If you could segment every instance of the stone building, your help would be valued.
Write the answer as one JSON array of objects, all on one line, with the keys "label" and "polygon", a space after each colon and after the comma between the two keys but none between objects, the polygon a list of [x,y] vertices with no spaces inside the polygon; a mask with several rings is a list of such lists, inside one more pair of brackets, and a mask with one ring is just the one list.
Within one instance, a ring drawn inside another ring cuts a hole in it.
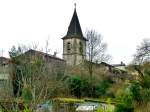
[{"label": "stone building", "polygon": [[47,68],[48,72],[55,74],[60,74],[58,73],[63,74],[64,72],[66,63],[65,60],[61,59],[57,57],[56,56],[55,52],[54,55],[52,55],[39,51],[31,49],[27,51],[24,53],[24,55],[28,62],[32,63],[35,59],[41,59],[43,63],[44,63]]},{"label": "stone building", "polygon": [[72,19],[68,28],[67,34],[62,38],[63,40],[63,59],[66,61],[67,65],[71,65],[71,66],[80,64],[85,59],[86,55],[86,41],[87,41],[85,37],[83,35],[79,20],[77,15],[76,8],[75,6],[73,17],[72,15]]},{"label": "stone building", "polygon": [[9,65],[8,67],[9,63],[9,59],[4,57],[0,57],[0,86],[4,84],[4,82],[6,82],[9,78]]},{"label": "stone building", "polygon": [[9,71],[9,65],[10,59],[4,57],[0,57],[0,100],[1,100],[7,97],[7,96],[11,96],[11,91],[12,91],[11,87],[13,87],[11,85]]},{"label": "stone building", "polygon": [[[35,65],[35,66],[34,70],[36,67],[42,71],[39,72],[43,72],[48,75],[52,78],[53,77],[57,77],[57,75],[64,74],[66,64],[65,60],[61,59],[57,57],[55,56],[57,55],[52,55],[39,51],[31,49],[27,51],[20,55],[16,57],[11,60],[11,74],[14,74],[13,71],[14,70],[17,68],[17,70],[28,69],[30,69],[30,66],[33,70],[32,66]],[[17,72],[19,73],[21,72]]]}]

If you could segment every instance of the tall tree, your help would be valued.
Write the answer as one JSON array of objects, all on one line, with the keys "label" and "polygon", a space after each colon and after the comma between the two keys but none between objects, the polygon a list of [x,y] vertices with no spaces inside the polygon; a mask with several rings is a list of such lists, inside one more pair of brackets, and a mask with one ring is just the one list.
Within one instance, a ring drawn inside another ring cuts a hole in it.
[{"label": "tall tree", "polygon": [[142,85],[145,85],[146,77],[145,79],[145,74],[144,72],[148,70],[150,66],[150,39],[144,39],[138,47],[137,45],[136,54],[134,56],[134,61],[133,59],[134,67],[133,65],[134,70],[136,70],[139,76],[139,78],[141,82]]},{"label": "tall tree", "polygon": [[86,37],[87,41],[86,46],[87,46],[86,51],[87,59],[86,63],[88,71],[90,76],[91,83],[92,85],[92,81],[93,69],[94,65],[105,61],[105,62],[109,60],[110,58],[110,56],[106,54],[106,52],[107,44],[103,42],[102,37],[101,35],[94,30],[88,30],[86,33]]}]

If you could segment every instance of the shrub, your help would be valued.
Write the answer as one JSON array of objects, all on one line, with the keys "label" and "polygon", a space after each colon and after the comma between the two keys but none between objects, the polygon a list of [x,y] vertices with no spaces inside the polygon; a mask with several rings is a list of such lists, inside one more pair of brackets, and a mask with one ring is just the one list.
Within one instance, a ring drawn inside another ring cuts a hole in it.
[{"label": "shrub", "polygon": [[132,105],[133,98],[132,94],[129,89],[129,85],[128,85],[124,87],[119,90],[117,94],[116,99],[120,102],[116,105],[115,112],[133,112],[134,110],[133,106]]},{"label": "shrub", "polygon": [[130,90],[132,94],[133,99],[136,101],[141,101],[141,94],[140,96],[141,87],[139,83],[137,82],[133,82],[131,85]]},{"label": "shrub", "polygon": [[71,78],[70,76],[69,82],[69,86],[71,94],[77,97],[81,97],[81,81],[82,81],[80,77],[78,76],[72,76]]}]

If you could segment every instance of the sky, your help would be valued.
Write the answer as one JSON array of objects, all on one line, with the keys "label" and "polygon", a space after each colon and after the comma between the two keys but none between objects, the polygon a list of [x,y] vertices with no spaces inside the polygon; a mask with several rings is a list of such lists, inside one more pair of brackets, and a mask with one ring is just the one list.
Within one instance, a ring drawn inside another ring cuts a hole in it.
[{"label": "sky", "polygon": [[93,29],[102,35],[103,41],[107,43],[107,53],[111,55],[112,59],[111,63],[116,64],[114,63],[119,63],[122,61],[127,64],[130,63],[133,58],[133,56],[136,51],[136,47],[141,43],[144,38],[150,38],[150,0],[0,0],[0,55],[8,57],[8,53],[13,45],[17,46],[22,44],[28,46],[38,45],[38,49],[42,49],[45,51],[46,42],[48,39],[49,44],[48,48],[50,49],[50,54],[53,54],[54,51],[57,51],[60,58],[62,58],[63,44],[62,37],[66,35],[68,27],[72,17],[74,9],[74,3],[77,4],[76,8],[82,30],[84,35],[86,30]]}]

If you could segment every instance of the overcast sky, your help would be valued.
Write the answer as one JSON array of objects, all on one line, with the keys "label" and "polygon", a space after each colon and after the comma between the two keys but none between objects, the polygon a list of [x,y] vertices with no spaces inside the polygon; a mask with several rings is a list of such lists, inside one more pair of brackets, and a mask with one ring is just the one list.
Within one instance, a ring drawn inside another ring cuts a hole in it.
[{"label": "overcast sky", "polygon": [[120,61],[127,63],[131,61],[134,54],[136,50],[136,46],[140,44],[141,41],[145,38],[150,38],[150,0],[0,0],[0,50],[4,50],[3,56],[8,56],[8,51],[11,49],[12,45],[24,44],[25,45],[38,44],[38,48],[44,48],[46,44],[46,40],[49,39],[49,44],[50,44],[49,48],[51,49],[50,53],[53,54],[54,51],[57,51],[59,57],[62,57],[63,46],[61,38],[66,35],[68,27],[72,17],[74,9],[74,4],[76,1],[77,7],[77,12],[83,33],[88,29],[94,29],[98,32],[103,36],[103,40],[108,44],[107,52],[113,57],[111,63],[120,63]]}]

